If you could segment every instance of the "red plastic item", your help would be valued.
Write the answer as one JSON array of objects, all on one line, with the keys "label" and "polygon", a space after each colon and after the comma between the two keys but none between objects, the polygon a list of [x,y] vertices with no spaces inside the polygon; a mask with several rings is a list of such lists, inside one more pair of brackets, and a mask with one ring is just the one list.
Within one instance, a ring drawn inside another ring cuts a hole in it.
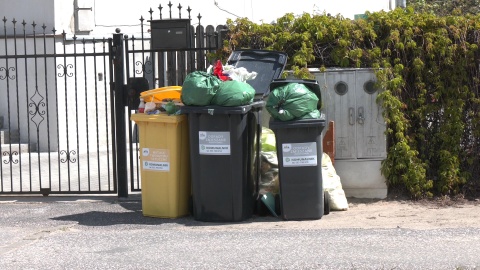
[{"label": "red plastic item", "polygon": [[231,80],[231,78],[223,73],[223,66],[220,60],[217,60],[216,64],[215,65],[213,74],[217,76],[220,80],[225,81]]}]

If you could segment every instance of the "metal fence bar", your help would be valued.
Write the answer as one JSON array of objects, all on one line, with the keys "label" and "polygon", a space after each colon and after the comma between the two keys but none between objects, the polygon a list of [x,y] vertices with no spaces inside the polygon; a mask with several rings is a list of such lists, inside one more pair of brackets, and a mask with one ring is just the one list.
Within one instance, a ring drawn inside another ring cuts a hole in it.
[{"label": "metal fence bar", "polygon": [[118,193],[118,197],[128,197],[127,162],[127,155],[125,131],[125,122],[124,85],[125,81],[124,74],[124,54],[123,35],[118,31],[114,36],[114,42],[113,46],[114,50],[114,59],[115,63],[114,70],[115,80],[114,78],[115,86],[115,108],[116,130],[117,165]]},{"label": "metal fence bar", "polygon": [[[15,19],[11,22],[13,23],[14,33],[14,55],[17,56],[18,54],[17,45],[16,24],[17,21]],[[19,87],[18,70],[18,69],[19,68],[15,68],[15,83],[16,89],[20,88]],[[21,111],[20,110],[19,102],[19,92],[17,91],[16,93],[17,105],[16,103],[17,112]],[[22,186],[23,180],[23,174],[24,173],[20,172],[20,178],[19,176],[20,186],[20,192],[23,188],[23,184]],[[20,123],[20,115],[21,114],[17,113],[17,124],[19,127]],[[18,60],[15,56],[14,62],[15,60],[15,67],[18,67]],[[19,160],[18,161],[21,165],[22,161],[22,155],[18,155]],[[19,139],[18,142],[18,148],[21,149],[21,144]],[[21,137],[21,132],[19,129],[19,137]],[[13,159],[12,162],[14,162]]]},{"label": "metal fence bar", "polygon": [[[116,136],[116,121],[114,117],[115,113],[115,99],[113,98],[115,94],[114,89],[115,89],[114,80],[114,72],[113,63],[112,59],[114,59],[113,38],[108,39],[108,48],[109,55],[108,59],[109,73],[109,80],[110,84],[109,86],[110,106],[110,116],[106,115],[107,128],[108,126],[108,119],[112,120],[111,121],[111,129],[112,135],[111,133],[112,143],[112,160],[113,174],[113,178],[115,182],[113,189],[116,193],[118,190],[117,180],[118,175],[117,170],[117,159]],[[105,55],[104,57],[104,62],[107,60]],[[104,51],[105,53],[105,46]]]}]

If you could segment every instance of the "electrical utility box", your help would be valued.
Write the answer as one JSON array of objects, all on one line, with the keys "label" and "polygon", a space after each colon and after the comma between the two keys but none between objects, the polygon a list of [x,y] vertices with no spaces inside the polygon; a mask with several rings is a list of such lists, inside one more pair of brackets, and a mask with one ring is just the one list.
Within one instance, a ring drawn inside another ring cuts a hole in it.
[{"label": "electrical utility box", "polygon": [[151,34],[151,43],[152,49],[156,49],[160,50],[165,49],[187,49],[191,47],[191,28],[190,19],[164,19],[160,20],[150,20]]},{"label": "electrical utility box", "polygon": [[323,100],[322,112],[326,114],[326,122],[335,121],[335,167],[347,196],[362,198],[385,198],[387,194],[387,188],[385,180],[380,171],[381,163],[386,157],[386,125],[382,115],[382,110],[376,99],[381,90],[375,85],[376,77],[373,69],[327,69],[324,73],[316,69],[309,70],[314,75],[320,86]]}]

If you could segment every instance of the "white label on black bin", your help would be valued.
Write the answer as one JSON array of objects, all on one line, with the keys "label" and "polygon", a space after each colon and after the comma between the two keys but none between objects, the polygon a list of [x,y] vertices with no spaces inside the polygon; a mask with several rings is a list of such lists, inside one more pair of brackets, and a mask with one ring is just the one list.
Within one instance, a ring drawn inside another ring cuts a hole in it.
[{"label": "white label on black bin", "polygon": [[313,166],[317,166],[318,162],[317,153],[317,142],[310,142],[308,143],[302,143],[282,144],[283,162],[283,167],[294,167]]},{"label": "white label on black bin", "polygon": [[199,131],[199,153],[202,155],[231,155],[230,138],[230,132],[215,132]]}]

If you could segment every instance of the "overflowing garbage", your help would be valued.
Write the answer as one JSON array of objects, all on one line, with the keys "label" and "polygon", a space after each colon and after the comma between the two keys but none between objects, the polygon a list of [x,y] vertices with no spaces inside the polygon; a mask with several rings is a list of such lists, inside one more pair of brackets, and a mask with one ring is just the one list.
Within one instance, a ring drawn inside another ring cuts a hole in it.
[{"label": "overflowing garbage", "polygon": [[270,88],[270,93],[266,104],[266,108],[274,120],[285,121],[308,119],[319,119],[323,117],[319,109],[321,106],[320,93],[320,89],[317,82],[312,80],[291,80],[279,79],[272,82]]},{"label": "overflowing garbage", "polygon": [[[185,176],[191,183],[191,213],[197,221],[241,221],[252,216],[252,209],[261,205],[267,208],[273,216],[289,219],[282,211],[292,213],[304,211],[314,213],[292,218],[297,219],[322,218],[323,210],[321,199],[328,210],[348,210],[348,204],[340,180],[328,155],[322,152],[321,133],[325,123],[324,116],[320,111],[321,105],[320,89],[316,81],[278,79],[286,63],[286,54],[278,52],[253,50],[234,52],[225,66],[219,60],[205,71],[189,72],[181,86],[169,86],[145,91],[140,94],[137,121],[142,122],[169,123],[172,118],[188,125],[188,138],[191,175],[177,175],[181,182]],[[275,127],[257,129],[261,124],[261,112],[265,107],[274,121],[278,121]],[[156,147],[143,145],[144,150],[156,151],[164,156],[180,151],[163,145]],[[144,171],[151,171],[153,162],[149,156],[142,156],[145,162]],[[149,137],[149,132],[143,131],[145,140],[152,144],[157,141]],[[296,190],[297,185],[314,187],[305,192]],[[206,163],[219,168],[215,171],[203,169]],[[172,140],[183,138],[186,127],[181,134],[172,134]],[[257,164],[253,166],[239,163],[240,160]],[[204,189],[213,185],[223,191]],[[163,162],[161,168],[169,168],[172,164]],[[185,207],[185,197],[183,193],[181,206]],[[304,208],[298,201],[308,201]],[[153,117],[140,114],[163,114]],[[256,196],[257,204],[253,205],[252,196]],[[159,125],[159,129],[169,129],[165,126]],[[260,152],[254,145],[260,144]],[[262,99],[258,100],[256,95],[262,95]]]},{"label": "overflowing garbage", "polygon": [[261,177],[259,183],[259,194],[262,195],[269,193],[275,195],[279,194],[278,162],[277,158],[275,142],[275,136],[272,130],[264,127],[262,128],[261,139]]},{"label": "overflowing garbage", "polygon": [[206,71],[195,71],[188,74],[185,79],[182,86],[170,86],[149,90],[141,93],[140,98],[140,103],[138,107],[138,113],[155,114],[166,113],[169,115],[176,115],[180,114],[182,105],[193,106],[205,106],[214,105],[230,107],[246,105],[252,103],[256,92],[254,88],[245,81],[255,79],[257,75],[255,71],[250,72],[243,67],[235,67],[231,65],[224,65],[218,60],[214,66],[210,66]]},{"label": "overflowing garbage", "polygon": [[156,114],[165,113],[169,115],[176,115],[180,114],[181,101],[180,99],[182,88],[181,86],[167,86],[142,92],[139,98],[140,102],[138,108],[138,113],[152,114]]},{"label": "overflowing garbage", "polygon": [[181,99],[184,104],[190,106],[206,106],[211,105],[226,106],[230,107],[246,105],[252,103],[255,95],[255,89],[245,81],[251,80],[256,78],[257,73],[248,71],[242,67],[237,68],[230,65],[224,66],[218,60],[215,67],[211,66],[205,71],[196,71],[188,74],[183,84]]},{"label": "overflowing garbage", "polygon": [[320,117],[320,113],[317,109],[317,105],[319,100],[317,96],[307,88],[304,84],[296,83],[289,83],[285,85],[278,87],[270,93],[266,106],[268,111],[274,119],[285,121],[318,118]]}]

